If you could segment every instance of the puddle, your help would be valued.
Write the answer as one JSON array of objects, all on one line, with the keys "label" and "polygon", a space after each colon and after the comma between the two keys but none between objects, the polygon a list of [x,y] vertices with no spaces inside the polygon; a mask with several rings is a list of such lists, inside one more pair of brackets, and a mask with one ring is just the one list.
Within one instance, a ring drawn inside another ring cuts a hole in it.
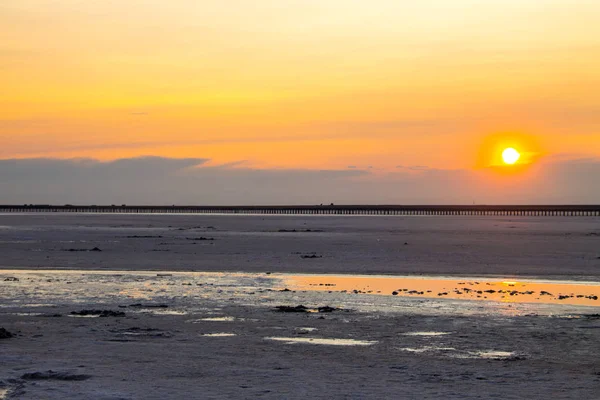
[{"label": "puddle", "polygon": [[452,334],[449,332],[408,332],[406,333],[402,333],[402,335],[407,336],[423,336],[427,337],[442,336]]},{"label": "puddle", "polygon": [[265,340],[270,340],[283,342],[286,344],[305,344],[322,345],[345,346],[369,346],[373,345],[377,343],[377,341],[366,341],[350,339],[321,338],[303,338],[281,337],[266,337]]},{"label": "puddle", "polygon": [[450,353],[445,355],[453,358],[464,359],[477,359],[500,360],[517,360],[523,358],[515,352],[497,351],[493,350],[471,351],[458,350],[458,349],[451,347],[425,346],[424,347],[414,348],[407,347],[405,348],[399,348],[399,350],[412,353]]},{"label": "puddle", "polygon": [[436,352],[436,351],[443,352],[458,351],[454,348],[450,347],[448,347],[424,346],[426,347],[416,348],[400,348],[401,351],[403,351],[415,353]]},{"label": "puddle", "polygon": [[311,332],[319,330],[317,328],[309,327],[301,327],[296,329],[299,331],[306,332]]},{"label": "puddle", "polygon": [[210,317],[185,321],[188,322],[192,323],[207,322],[230,322],[235,321],[235,318],[230,316],[224,316],[220,317]]},{"label": "puddle", "polygon": [[185,311],[169,310],[155,310],[145,309],[141,312],[146,313],[158,315],[188,315],[189,313]]},{"label": "puddle", "polygon": [[511,358],[515,357],[518,355],[514,352],[496,351],[478,351],[476,352],[470,352],[471,355],[478,358],[489,359],[499,360]]},{"label": "puddle", "polygon": [[215,333],[203,334],[200,336],[207,337],[232,337],[237,336],[236,334],[232,333],[228,333],[222,332],[224,333]]}]

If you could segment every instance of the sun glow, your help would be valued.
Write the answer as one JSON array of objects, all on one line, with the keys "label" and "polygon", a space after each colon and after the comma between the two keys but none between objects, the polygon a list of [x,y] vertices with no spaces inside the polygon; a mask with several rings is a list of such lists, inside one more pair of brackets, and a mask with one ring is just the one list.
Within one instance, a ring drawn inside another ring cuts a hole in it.
[{"label": "sun glow", "polygon": [[513,165],[519,160],[521,156],[519,152],[513,148],[507,148],[503,151],[502,156],[502,158],[505,164],[512,165]]}]

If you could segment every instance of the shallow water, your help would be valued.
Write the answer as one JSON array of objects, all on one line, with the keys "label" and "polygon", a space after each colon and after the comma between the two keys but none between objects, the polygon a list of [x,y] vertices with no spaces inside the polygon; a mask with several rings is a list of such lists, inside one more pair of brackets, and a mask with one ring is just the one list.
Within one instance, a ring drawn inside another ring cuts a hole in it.
[{"label": "shallow water", "polygon": [[317,345],[340,346],[370,346],[375,345],[378,341],[369,341],[349,339],[331,338],[308,338],[286,337],[266,337],[265,340],[269,340],[282,342],[286,344],[306,344]]},{"label": "shallow water", "polygon": [[487,300],[505,303],[528,303],[563,304],[589,306],[600,306],[600,282],[558,281],[536,280],[493,280],[483,277],[467,277],[459,279],[443,277],[423,277],[371,276],[363,275],[359,276],[337,275],[300,275],[284,278],[284,283],[294,290],[331,291],[340,291],[378,295],[395,296],[418,298],[434,298],[438,297],[469,300]]},{"label": "shallow water", "polygon": [[[600,292],[600,282],[550,281],[526,280],[519,281],[493,280],[477,277],[454,279],[443,277],[420,277],[333,275],[315,275],[183,272],[132,271],[128,273],[113,271],[73,271],[3,270],[0,274],[0,297],[5,299],[1,307],[38,307],[63,304],[109,303],[140,304],[135,312],[168,316],[204,313],[197,321],[233,321],[231,316],[209,315],[194,304],[207,299],[219,304],[265,305],[288,301],[328,304],[343,308],[367,311],[414,312],[413,307],[418,306],[420,312],[436,314],[463,314],[496,313],[506,315],[535,314],[562,314],[597,311],[600,307],[600,300],[593,300]],[[169,309],[144,307],[144,302],[156,305],[166,302],[172,304]],[[3,281],[9,277],[18,281]]]}]

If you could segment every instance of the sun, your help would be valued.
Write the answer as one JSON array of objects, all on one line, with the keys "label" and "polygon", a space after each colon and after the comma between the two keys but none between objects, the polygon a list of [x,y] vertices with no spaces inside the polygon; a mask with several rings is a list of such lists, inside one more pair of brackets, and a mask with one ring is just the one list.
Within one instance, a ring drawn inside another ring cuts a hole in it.
[{"label": "sun", "polygon": [[513,165],[519,160],[521,156],[519,152],[513,148],[507,148],[503,151],[502,156],[502,158],[505,164],[512,165]]}]

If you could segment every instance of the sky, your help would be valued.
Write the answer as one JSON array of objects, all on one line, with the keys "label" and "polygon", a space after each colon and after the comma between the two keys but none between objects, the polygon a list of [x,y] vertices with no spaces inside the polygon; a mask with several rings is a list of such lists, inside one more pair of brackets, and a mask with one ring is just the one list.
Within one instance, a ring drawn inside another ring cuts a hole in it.
[{"label": "sky", "polygon": [[[419,2],[344,0],[102,0],[1,0],[0,11],[0,203],[76,203],[215,204],[424,203],[429,204],[600,203],[600,80],[600,2],[593,0],[425,0]],[[500,153],[509,146],[522,153],[517,166],[504,165]]]}]

